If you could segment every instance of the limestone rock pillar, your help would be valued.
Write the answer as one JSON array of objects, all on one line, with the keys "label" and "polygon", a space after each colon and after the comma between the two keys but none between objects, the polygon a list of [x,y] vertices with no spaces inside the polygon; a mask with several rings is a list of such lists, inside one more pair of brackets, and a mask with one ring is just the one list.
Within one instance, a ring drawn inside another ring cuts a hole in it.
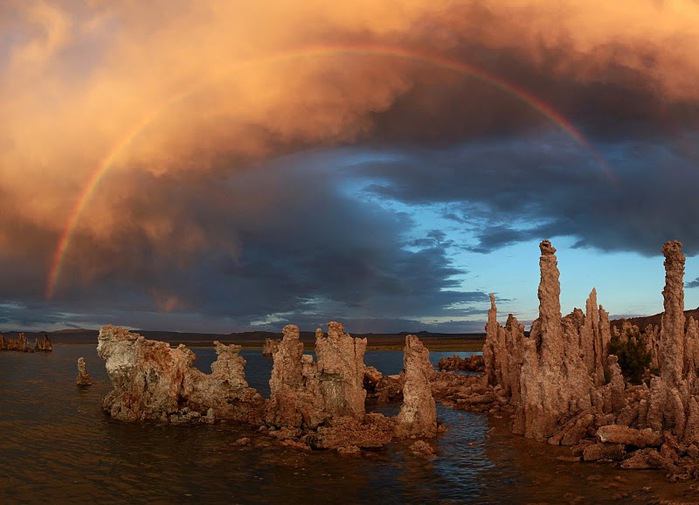
[{"label": "limestone rock pillar", "polygon": [[403,403],[397,418],[397,432],[399,436],[426,437],[435,437],[437,430],[436,406],[432,394],[430,384],[430,378],[434,370],[429,358],[429,351],[415,335],[407,335],[404,351],[405,384],[403,390]]}]

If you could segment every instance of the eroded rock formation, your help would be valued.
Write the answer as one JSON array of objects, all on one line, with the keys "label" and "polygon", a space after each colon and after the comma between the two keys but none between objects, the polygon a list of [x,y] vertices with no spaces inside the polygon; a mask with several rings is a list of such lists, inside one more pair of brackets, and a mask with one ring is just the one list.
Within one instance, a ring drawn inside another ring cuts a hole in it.
[{"label": "eroded rock formation", "polygon": [[37,337],[35,340],[35,344],[34,351],[40,351],[47,352],[52,351],[53,347],[50,339],[46,333],[43,337]]},{"label": "eroded rock formation", "polygon": [[364,380],[375,380],[374,387],[387,391],[389,382],[377,371],[368,374],[363,360],[367,340],[350,337],[340,323],[330,322],[328,336],[316,331],[316,362],[311,355],[304,354],[298,328],[292,324],[286,326],[273,354],[274,363],[270,382],[271,396],[266,402],[246,383],[244,371],[245,360],[237,354],[241,347],[216,343],[218,358],[212,365],[212,374],[207,375],[193,367],[194,354],[183,345],[173,349],[167,343],[151,341],[120,328],[107,325],[100,330],[98,352],[106,361],[106,367],[114,388],[103,401],[104,409],[114,418],[126,421],[151,420],[174,423],[189,422],[212,422],[225,419],[249,422],[289,447],[334,449],[351,455],[362,448],[381,447],[396,437],[431,438],[437,433],[436,411],[429,380],[433,370],[427,350],[414,335],[406,337],[404,371],[396,381],[406,396],[400,415],[396,418],[389,418],[377,413],[366,414]]},{"label": "eroded rock formation", "polygon": [[397,434],[401,436],[420,437],[434,437],[437,432],[437,419],[435,402],[431,391],[430,380],[434,370],[429,358],[429,351],[415,335],[407,335],[404,353],[404,363],[405,381],[403,389],[403,403],[397,418]]},{"label": "eroded rock formation", "polygon": [[449,371],[485,372],[485,365],[483,355],[479,354],[474,354],[468,357],[464,358],[457,355],[440,359],[437,365],[438,370]]},{"label": "eroded rock formation", "polygon": [[[592,408],[591,390],[595,381],[582,357],[581,334],[585,334],[585,317],[579,309],[564,318],[561,317],[559,297],[560,293],[559,273],[554,249],[548,241],[543,241],[540,246],[542,255],[540,260],[541,278],[538,294],[540,302],[539,317],[532,325],[530,337],[524,341],[523,360],[520,376],[520,399],[516,402],[515,431],[521,433],[530,438],[548,439],[556,434],[563,423],[584,412],[590,412]],[[589,298],[594,298],[594,291]],[[588,318],[594,317],[588,313]]]},{"label": "eroded rock formation", "polygon": [[88,386],[92,385],[92,381],[86,369],[84,357],[79,357],[77,361],[77,365],[78,373],[76,380],[76,384],[79,386]]},{"label": "eroded rock formation", "polygon": [[167,343],[148,340],[127,330],[109,325],[101,328],[98,339],[98,354],[106,361],[105,365],[114,388],[103,401],[103,407],[113,418],[125,421],[154,420],[173,423],[198,421],[207,422],[223,419],[260,423],[264,408],[264,401],[256,391],[248,386],[244,372],[245,361],[239,354],[240,346],[226,345],[216,342],[217,359],[212,365],[212,374],[205,374],[193,367],[195,354],[183,345],[173,349]]},{"label": "eroded rock formation", "polygon": [[263,356],[271,358],[276,351],[279,345],[280,341],[276,339],[267,338],[264,342],[262,352]]},{"label": "eroded rock formation", "polygon": [[28,345],[25,333],[19,333],[17,339],[7,338],[0,334],[0,350],[9,350],[21,352],[50,351],[52,350],[52,345],[50,340],[47,335],[42,340],[41,338],[36,340],[35,347],[33,348]]},{"label": "eroded rock formation", "polygon": [[563,318],[560,313],[558,271],[555,250],[547,240],[541,243],[541,282],[539,288],[540,316],[532,325],[529,338],[525,338],[523,330],[510,315],[505,329],[498,324],[495,303],[492,294],[484,350],[487,387],[471,385],[471,390],[454,399],[467,408],[480,403],[497,409],[498,403],[492,401],[498,387],[505,395],[506,401],[499,404],[513,411],[513,431],[554,444],[575,445],[574,454],[585,461],[622,460],[621,468],[649,468],[669,470],[677,479],[696,475],[696,461],[699,455],[699,326],[693,318],[685,322],[683,283],[685,259],[678,241],[667,242],[661,250],[665,257],[666,281],[663,292],[664,310],[660,327],[647,327],[640,338],[638,329],[627,324],[619,331],[614,329],[617,341],[630,347],[646,345],[650,356],[650,368],[658,373],[639,386],[625,382],[617,356],[608,354],[612,334],[607,313],[597,303],[594,288],[587,301],[585,313],[578,309]]},{"label": "eroded rock formation", "polygon": [[343,324],[336,322],[329,322],[327,338],[317,331],[316,336],[316,346],[317,364],[321,388],[326,410],[331,417],[344,416],[360,419],[364,416],[366,393],[363,386],[364,374],[364,358],[367,342],[366,338],[355,338],[344,332]]}]

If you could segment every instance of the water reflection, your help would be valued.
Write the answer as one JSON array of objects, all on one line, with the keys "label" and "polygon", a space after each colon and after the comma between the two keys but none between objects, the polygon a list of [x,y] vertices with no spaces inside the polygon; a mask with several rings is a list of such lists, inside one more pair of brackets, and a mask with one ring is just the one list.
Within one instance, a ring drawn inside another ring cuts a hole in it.
[{"label": "water reflection", "polygon": [[[160,426],[152,423],[128,424],[112,421],[99,410],[100,399],[111,389],[102,363],[93,346],[56,345],[53,353],[43,354],[0,352],[0,503],[88,503],[306,503],[575,503],[656,503],[660,497],[691,502],[699,497],[689,485],[668,485],[659,473],[647,472],[626,473],[609,466],[565,463],[555,459],[567,451],[508,435],[506,420],[483,414],[458,411],[438,406],[438,415],[448,430],[438,438],[438,457],[429,461],[416,457],[404,446],[396,443],[382,450],[349,457],[323,451],[305,452],[284,448],[242,426],[230,424],[207,426]],[[271,362],[258,351],[243,351],[249,383],[267,396]],[[385,373],[397,373],[402,367],[402,352],[369,351],[366,361]],[[86,390],[75,386],[76,359],[83,355],[95,384]],[[215,357],[214,349],[196,349],[198,366],[206,371]],[[249,445],[235,444],[242,436],[252,439]],[[384,407],[386,414],[395,415],[398,406]]]}]

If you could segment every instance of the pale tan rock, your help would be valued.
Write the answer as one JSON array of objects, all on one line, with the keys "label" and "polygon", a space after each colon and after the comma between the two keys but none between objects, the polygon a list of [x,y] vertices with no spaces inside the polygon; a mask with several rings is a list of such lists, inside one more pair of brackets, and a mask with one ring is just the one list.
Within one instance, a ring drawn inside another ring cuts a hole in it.
[{"label": "pale tan rock", "polygon": [[690,387],[696,388],[696,384],[699,379],[699,324],[691,315],[687,324],[687,329],[685,334],[684,347],[685,345],[683,376],[690,380]]},{"label": "pale tan rock", "polygon": [[624,458],[625,452],[625,448],[624,444],[615,444],[600,443],[596,444],[590,444],[585,446],[582,455],[582,459],[585,461],[596,461],[604,459],[618,461]]},{"label": "pale tan rock", "polygon": [[607,412],[619,413],[625,406],[625,384],[621,369],[618,363],[618,358],[613,355],[607,357],[608,363],[608,368],[610,371],[611,379],[609,384],[610,398],[610,408]]},{"label": "pale tan rock", "polygon": [[168,343],[152,341],[123,329],[109,325],[101,328],[98,340],[98,353],[105,361],[106,368],[114,389],[104,398],[103,407],[113,418],[125,421],[152,420],[177,423],[184,422],[211,422],[215,419],[230,419],[258,424],[261,418],[264,402],[258,393],[247,385],[244,375],[245,360],[239,356],[240,346],[227,346],[216,342],[217,360],[212,365],[212,374],[207,375],[193,367],[194,353],[183,345],[173,350]]},{"label": "pale tan rock", "polygon": [[84,357],[78,357],[77,363],[78,375],[76,379],[76,384],[79,386],[88,386],[92,385],[92,381],[86,369],[85,361]]},{"label": "pale tan rock", "polygon": [[524,328],[511,313],[508,318],[504,329],[497,322],[497,310],[494,295],[490,294],[491,306],[488,312],[488,323],[486,327],[486,341],[484,345],[484,352],[485,376],[488,384],[492,386],[499,386],[503,389],[506,399],[514,405],[518,405],[520,398],[520,376],[523,363],[524,341]]},{"label": "pale tan rock", "polygon": [[670,470],[674,469],[674,464],[662,456],[660,454],[657,450],[650,448],[646,448],[634,452],[631,457],[625,460],[621,463],[620,467],[624,469],[659,469]]},{"label": "pale tan rock", "polygon": [[685,428],[685,432],[682,438],[686,444],[695,444],[699,443],[699,403],[696,397],[692,396],[689,400],[688,413]]},{"label": "pale tan rock", "polygon": [[365,416],[361,421],[350,416],[334,418],[332,424],[319,426],[317,430],[304,438],[310,446],[315,448],[330,449],[354,445],[360,448],[375,448],[382,447],[393,439],[396,424],[395,419],[389,418],[377,413],[372,413]]},{"label": "pale tan rock", "polygon": [[278,339],[266,338],[263,345],[262,352],[263,356],[268,357],[272,357],[276,351],[280,343]]},{"label": "pale tan rock", "polygon": [[435,437],[437,432],[437,424],[436,407],[430,385],[430,378],[434,370],[429,358],[429,351],[415,335],[407,335],[404,351],[404,363],[405,383],[403,389],[403,403],[396,419],[397,423],[396,432],[398,436],[407,437]]},{"label": "pale tan rock", "polygon": [[587,434],[589,430],[593,425],[594,421],[594,416],[590,413],[580,415],[569,423],[564,429],[560,431],[560,436],[559,443],[553,445],[572,446],[578,444]]},{"label": "pale tan rock", "polygon": [[630,445],[641,448],[650,447],[660,447],[663,442],[662,436],[655,432],[649,429],[639,430],[626,426],[618,425],[606,425],[599,428],[596,435],[599,441],[605,443]]},{"label": "pale tan rock", "polygon": [[580,331],[583,326],[583,316],[581,310],[561,319],[559,298],[560,293],[559,276],[555,252],[549,241],[543,241],[540,245],[542,255],[540,260],[541,278],[538,294],[540,302],[539,317],[532,326],[529,339],[525,340],[520,381],[521,402],[515,410],[514,430],[521,428],[525,436],[542,440],[552,438],[568,420],[581,413],[592,410],[591,393],[594,381],[581,355],[580,340]]},{"label": "pale tan rock", "polygon": [[26,352],[28,349],[27,345],[27,341],[25,333],[19,333],[18,337],[17,346],[17,350],[21,352]]},{"label": "pale tan rock", "polygon": [[46,333],[43,337],[39,337],[35,339],[35,344],[34,351],[50,352],[53,349],[51,340]]},{"label": "pale tan rock", "polygon": [[361,450],[358,446],[354,445],[349,445],[347,446],[343,446],[339,447],[336,449],[339,454],[346,455],[357,455],[361,454]]},{"label": "pale tan rock", "polygon": [[663,350],[663,360],[661,364],[661,376],[669,388],[676,388],[683,378],[684,356],[684,331],[685,327],[683,282],[685,258],[681,250],[682,244],[677,241],[667,241],[662,248],[662,252],[665,257],[664,263],[666,271],[665,286],[663,290],[664,310],[661,321],[661,339]]},{"label": "pale tan rock", "polygon": [[[268,405],[266,418],[267,422],[275,426],[284,427],[301,427],[304,423],[304,411],[307,405],[305,405],[302,357],[303,353],[303,344],[299,339],[299,328],[293,325],[287,325],[282,329],[283,335],[282,341],[278,341],[272,354],[274,362],[270,380],[270,399]],[[310,415],[306,414],[308,423]],[[267,350],[272,351],[272,345]]]},{"label": "pale tan rock", "polygon": [[335,321],[328,323],[328,333],[327,337],[317,334],[316,345],[317,365],[326,412],[332,417],[350,416],[356,419],[362,419],[365,413],[365,404],[366,392],[363,387],[364,373],[364,355],[367,343],[366,339],[354,338],[344,332],[344,325]]},{"label": "pale tan rock", "polygon": [[419,440],[410,445],[410,449],[412,453],[418,456],[425,457],[429,457],[434,456],[435,452],[436,452],[434,448],[428,443],[422,440]]},{"label": "pale tan rock", "polygon": [[663,417],[668,393],[668,389],[662,377],[652,377],[650,385],[650,390],[649,405],[646,422],[650,428],[657,432],[661,432],[663,427]]}]

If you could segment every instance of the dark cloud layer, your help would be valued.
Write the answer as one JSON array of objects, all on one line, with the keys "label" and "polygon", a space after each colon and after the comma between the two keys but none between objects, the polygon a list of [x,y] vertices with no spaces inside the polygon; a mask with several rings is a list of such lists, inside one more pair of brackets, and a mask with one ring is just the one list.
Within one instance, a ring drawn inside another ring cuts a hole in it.
[{"label": "dark cloud layer", "polygon": [[[683,240],[687,254],[699,254],[696,194],[699,178],[698,4],[689,0],[673,2],[639,1],[632,10],[618,2],[445,1],[328,3],[287,1],[263,2],[110,2],[79,0],[57,3],[11,1],[0,5],[0,213],[0,322],[3,326],[123,324],[159,328],[226,331],[255,325],[274,328],[293,321],[307,328],[334,318],[347,320],[357,330],[481,329],[488,297],[473,286],[469,266],[456,258],[462,252],[483,254],[522,242],[560,236],[572,237],[579,247],[656,255],[665,239]],[[78,219],[51,300],[43,297],[58,244],[89,181],[100,167],[108,167]],[[426,209],[463,230],[458,236],[431,222]]]}]

